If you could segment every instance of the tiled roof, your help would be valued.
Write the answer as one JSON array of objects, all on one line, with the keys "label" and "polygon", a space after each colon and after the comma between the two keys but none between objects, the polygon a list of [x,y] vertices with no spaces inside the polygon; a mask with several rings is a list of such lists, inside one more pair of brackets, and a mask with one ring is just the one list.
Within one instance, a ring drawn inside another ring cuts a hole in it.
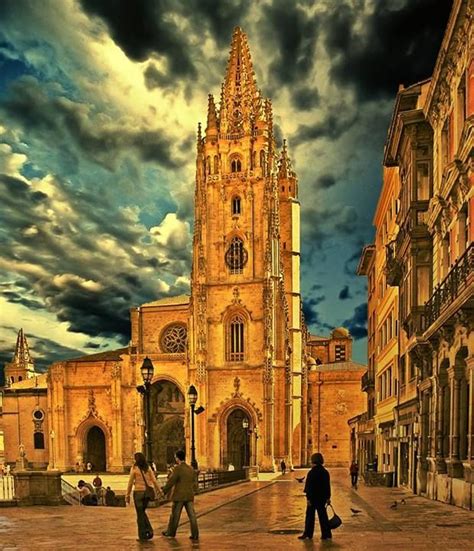
[{"label": "tiled roof", "polygon": [[346,361],[344,362],[338,362],[322,364],[313,366],[310,370],[319,371],[351,371],[366,370],[367,366],[366,365],[351,361]]},{"label": "tiled roof", "polygon": [[123,348],[82,356],[75,358],[68,359],[67,362],[75,362],[104,361],[120,361],[120,356],[128,352],[128,347]]},{"label": "tiled roof", "polygon": [[43,388],[47,388],[47,373],[42,373],[30,378],[25,379],[21,381],[11,384],[8,388],[15,390],[16,389],[22,389]]},{"label": "tiled roof", "polygon": [[156,306],[177,305],[182,305],[189,304],[190,300],[190,295],[177,295],[179,296],[164,297],[160,299],[147,303],[141,305],[144,306]]}]

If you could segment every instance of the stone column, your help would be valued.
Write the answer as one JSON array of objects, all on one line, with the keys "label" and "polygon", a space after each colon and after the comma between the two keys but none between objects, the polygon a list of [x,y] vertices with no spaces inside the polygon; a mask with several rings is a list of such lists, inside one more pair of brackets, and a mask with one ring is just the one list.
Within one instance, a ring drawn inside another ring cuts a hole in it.
[{"label": "stone column", "polygon": [[437,401],[436,437],[436,456],[437,470],[440,472],[445,472],[444,449],[444,411],[445,405],[444,400],[446,387],[442,386],[439,379],[437,379],[436,389]]},{"label": "stone column", "polygon": [[466,359],[467,369],[467,373],[466,373],[469,386],[468,406],[469,410],[468,417],[468,452],[467,456],[469,462],[474,462],[474,355]]},{"label": "stone column", "polygon": [[451,415],[450,448],[450,458],[457,460],[459,459],[459,439],[460,417],[460,380],[454,376],[451,379],[451,395],[452,399],[451,406],[452,417]]},{"label": "stone column", "polygon": [[449,475],[453,477],[461,477],[463,472],[462,464],[460,461],[459,449],[460,435],[460,398],[461,382],[455,366],[453,366],[448,369],[448,373],[450,382],[451,400],[451,414],[450,431],[449,470]]}]

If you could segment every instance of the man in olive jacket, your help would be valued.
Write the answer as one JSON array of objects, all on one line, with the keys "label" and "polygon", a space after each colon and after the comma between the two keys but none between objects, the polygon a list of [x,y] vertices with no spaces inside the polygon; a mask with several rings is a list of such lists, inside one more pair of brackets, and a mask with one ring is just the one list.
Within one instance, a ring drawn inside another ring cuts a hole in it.
[{"label": "man in olive jacket", "polygon": [[161,534],[167,537],[175,537],[183,507],[185,508],[191,525],[191,534],[190,539],[198,541],[199,533],[194,506],[194,496],[197,491],[197,473],[190,466],[185,463],[185,452],[182,450],[178,450],[175,455],[176,462],[177,464],[167,482],[162,489],[163,494],[168,494],[173,489],[172,498],[172,509],[167,530]]},{"label": "man in olive jacket", "polygon": [[304,490],[307,498],[307,505],[305,521],[305,528],[303,533],[298,539],[311,539],[313,536],[315,520],[315,511],[317,511],[318,515],[321,532],[321,539],[331,539],[332,535],[327,516],[326,505],[330,503],[331,493],[329,472],[323,467],[324,459],[321,453],[314,453],[311,458],[312,468],[308,473]]}]

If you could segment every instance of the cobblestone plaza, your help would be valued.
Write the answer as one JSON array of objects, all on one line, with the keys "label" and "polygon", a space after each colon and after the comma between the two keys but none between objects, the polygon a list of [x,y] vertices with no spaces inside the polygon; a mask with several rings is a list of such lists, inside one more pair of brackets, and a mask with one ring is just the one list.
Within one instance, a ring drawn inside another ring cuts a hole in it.
[{"label": "cobblestone plaza", "polygon": [[[166,539],[159,535],[166,525],[170,510],[169,504],[150,510],[150,516],[156,536],[150,543],[137,543],[134,508],[78,507],[67,506],[59,507],[13,508],[0,510],[0,550],[5,551],[28,550],[73,550],[81,548],[106,550],[153,549],[195,549],[219,551],[253,549],[268,550],[303,549],[331,549],[356,551],[383,550],[412,551],[434,549],[466,551],[473,548],[474,534],[474,513],[465,510],[413,495],[399,488],[367,487],[362,483],[357,491],[350,489],[349,477],[345,469],[332,469],[333,503],[336,511],[343,519],[343,526],[335,531],[331,542],[320,542],[317,529],[313,541],[300,542],[297,537],[302,531],[305,506],[303,486],[295,480],[307,471],[299,471],[271,480],[252,481],[198,496],[196,502],[201,537],[199,543],[191,544],[188,538],[189,527],[184,517],[175,539]],[[351,508],[362,512],[353,515]]]}]

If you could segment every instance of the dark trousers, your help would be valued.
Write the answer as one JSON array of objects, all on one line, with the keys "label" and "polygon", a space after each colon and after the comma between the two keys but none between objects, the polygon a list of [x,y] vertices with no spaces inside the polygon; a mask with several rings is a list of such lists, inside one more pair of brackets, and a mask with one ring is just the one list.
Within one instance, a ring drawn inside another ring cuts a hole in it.
[{"label": "dark trousers", "polygon": [[138,535],[140,539],[150,539],[153,535],[153,529],[146,513],[146,509],[149,501],[145,496],[145,491],[135,491],[133,494],[137,518]]},{"label": "dark trousers", "polygon": [[358,477],[358,473],[354,473],[356,474],[351,474],[351,483],[353,487],[356,487],[357,485]]},{"label": "dark trousers", "polygon": [[185,508],[190,522],[191,530],[191,537],[197,539],[199,536],[199,532],[197,522],[196,514],[194,509],[194,505],[192,501],[173,501],[172,508],[167,531],[167,534],[173,537],[177,534],[176,533],[180,519],[181,514],[183,507]]},{"label": "dark trousers", "polygon": [[327,513],[326,506],[325,502],[308,502],[306,511],[304,535],[305,535],[311,538],[313,537],[315,521],[315,513],[317,510],[321,533],[321,538],[331,538],[331,530],[329,526],[328,518]]}]

